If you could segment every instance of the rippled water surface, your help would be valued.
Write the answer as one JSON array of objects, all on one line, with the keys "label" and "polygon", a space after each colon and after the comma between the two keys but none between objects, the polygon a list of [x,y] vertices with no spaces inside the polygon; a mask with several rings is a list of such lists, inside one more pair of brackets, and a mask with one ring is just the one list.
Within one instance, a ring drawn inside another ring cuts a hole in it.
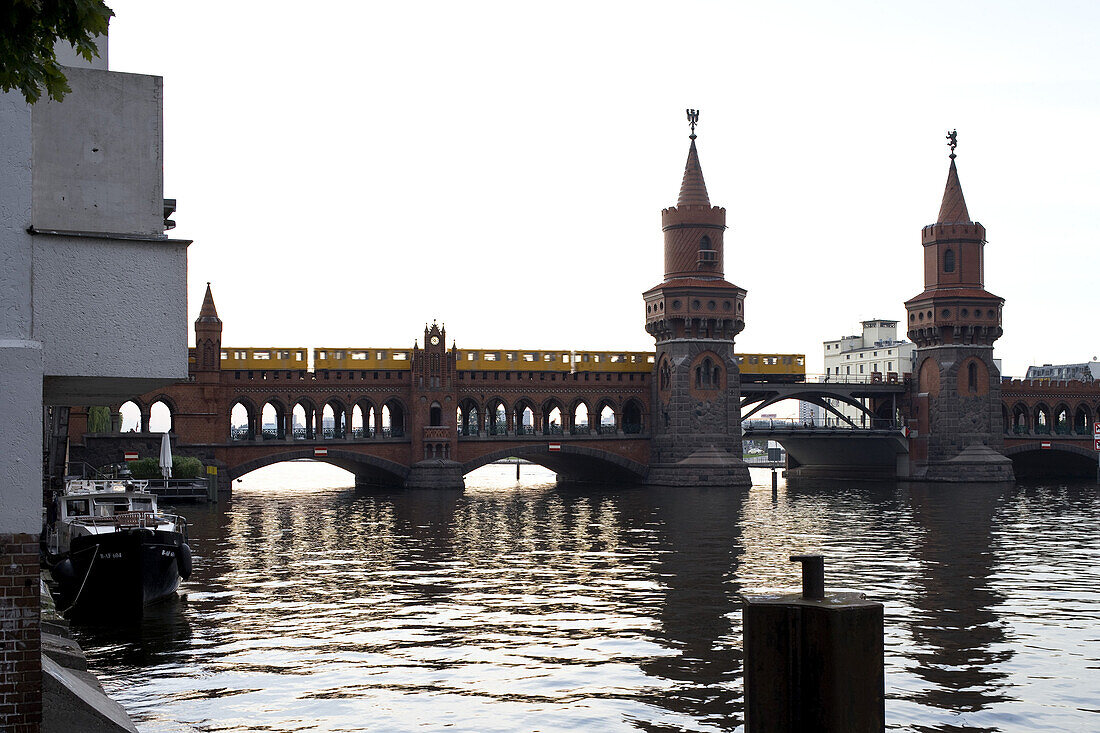
[{"label": "rippled water surface", "polygon": [[799,575],[787,556],[801,551],[823,551],[829,590],[858,590],[886,605],[887,727],[901,731],[1099,731],[1100,723],[1100,494],[1094,485],[942,488],[784,489],[773,497],[767,472],[751,490],[566,489],[553,486],[553,475],[527,466],[523,483],[515,483],[514,467],[490,466],[470,476],[466,493],[360,494],[318,464],[283,464],[236,485],[232,500],[216,506],[181,507],[191,521],[196,571],[176,599],[150,610],[139,629],[79,629],[92,668],[144,731],[743,731],[740,593],[797,586]]}]

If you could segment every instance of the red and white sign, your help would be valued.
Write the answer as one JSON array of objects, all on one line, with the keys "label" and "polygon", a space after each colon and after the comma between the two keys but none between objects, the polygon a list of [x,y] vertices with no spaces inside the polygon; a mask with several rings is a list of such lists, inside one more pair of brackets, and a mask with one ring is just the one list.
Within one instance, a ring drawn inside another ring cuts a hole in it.
[{"label": "red and white sign", "polygon": [[327,457],[327,448],[314,448],[314,457]]},{"label": "red and white sign", "polygon": [[1094,439],[1094,449],[1098,452],[1100,452],[1100,438],[1096,438],[1098,439]]},{"label": "red and white sign", "polygon": [[1094,439],[1100,439],[1100,422],[1094,422]]},{"label": "red and white sign", "polygon": [[548,450],[551,452],[561,452],[561,443],[548,443]]},{"label": "red and white sign", "polygon": [[129,461],[134,461],[138,460],[139,456],[137,451],[124,451],[124,460],[128,462]]},{"label": "red and white sign", "polygon": [[1051,442],[1049,441],[1041,441],[1041,449],[1051,449]]}]

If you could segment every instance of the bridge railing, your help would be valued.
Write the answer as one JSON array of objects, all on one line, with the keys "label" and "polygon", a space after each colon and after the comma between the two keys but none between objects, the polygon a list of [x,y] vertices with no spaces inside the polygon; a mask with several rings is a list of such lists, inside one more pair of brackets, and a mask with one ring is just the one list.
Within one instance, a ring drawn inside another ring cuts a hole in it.
[{"label": "bridge railing", "polygon": [[854,426],[845,420],[834,417],[828,416],[823,419],[779,418],[772,418],[750,419],[742,421],[742,430],[754,428],[767,429],[823,429],[870,430],[901,430],[903,426],[896,421],[888,419],[872,419],[862,422],[856,420]]},{"label": "bridge railing", "polygon": [[808,383],[833,384],[839,384],[843,385],[854,384],[903,384],[906,375],[895,372],[882,373],[878,372],[867,374],[858,374],[846,375],[829,374],[825,375],[817,374],[807,374],[804,381]]}]

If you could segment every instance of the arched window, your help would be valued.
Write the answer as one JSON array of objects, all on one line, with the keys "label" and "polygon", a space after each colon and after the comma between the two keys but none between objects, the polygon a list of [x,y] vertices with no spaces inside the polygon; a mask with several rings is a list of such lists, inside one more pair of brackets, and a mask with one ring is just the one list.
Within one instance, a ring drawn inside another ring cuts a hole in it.
[{"label": "arched window", "polygon": [[712,264],[717,262],[717,253],[713,247],[709,236],[703,236],[700,241],[699,246],[699,264]]},{"label": "arched window", "polygon": [[955,252],[951,249],[947,249],[944,254],[944,272],[954,272],[955,268]]},{"label": "arched window", "polygon": [[434,402],[430,407],[429,426],[440,426],[442,423],[442,408],[438,402]]},{"label": "arched window", "polygon": [[659,378],[660,380],[660,388],[663,390],[669,388],[671,380],[671,371],[667,361],[663,360],[661,365]]},{"label": "arched window", "polygon": [[978,372],[976,363],[970,362],[967,368],[968,386],[968,390],[972,395],[978,392],[978,379],[977,372]]}]

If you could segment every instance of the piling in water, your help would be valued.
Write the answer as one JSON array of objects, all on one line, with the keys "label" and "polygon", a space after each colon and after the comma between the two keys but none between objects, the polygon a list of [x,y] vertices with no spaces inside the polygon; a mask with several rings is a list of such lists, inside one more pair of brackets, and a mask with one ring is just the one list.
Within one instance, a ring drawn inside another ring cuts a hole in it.
[{"label": "piling in water", "polygon": [[879,733],[885,729],[884,690],[883,605],[868,601],[859,593],[824,593],[824,558],[817,554],[790,557],[802,563],[803,590],[802,594],[742,596],[743,606],[746,733],[791,733],[809,731],[820,733]]}]

